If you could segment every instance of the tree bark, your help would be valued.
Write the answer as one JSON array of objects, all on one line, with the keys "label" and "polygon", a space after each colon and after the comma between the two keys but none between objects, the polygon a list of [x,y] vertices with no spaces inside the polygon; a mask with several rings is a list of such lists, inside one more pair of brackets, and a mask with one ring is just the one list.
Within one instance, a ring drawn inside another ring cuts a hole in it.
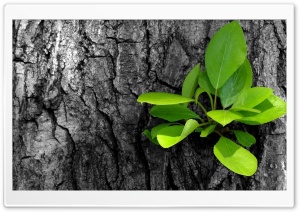
[{"label": "tree bark", "polygon": [[[143,93],[153,91],[180,93],[183,80],[191,68],[200,62],[204,69],[204,54],[208,43],[215,32],[229,21],[181,20],[166,20],[162,21],[142,20],[133,21],[73,20],[15,20],[13,26],[13,190],[186,190],[286,190],[286,118],[282,117],[274,122],[258,126],[235,125],[255,135],[257,142],[250,150],[258,159],[259,165],[257,173],[251,177],[244,177],[231,172],[217,161],[213,153],[213,146],[217,141],[218,137],[203,139],[194,134],[170,149],[164,149],[151,143],[142,134],[143,130],[151,128],[162,121],[149,116],[150,105],[137,103],[136,98]],[[247,41],[249,61],[252,65],[255,86],[266,86],[274,89],[274,93],[286,100],[286,22],[281,20],[271,21],[240,21]]]}]

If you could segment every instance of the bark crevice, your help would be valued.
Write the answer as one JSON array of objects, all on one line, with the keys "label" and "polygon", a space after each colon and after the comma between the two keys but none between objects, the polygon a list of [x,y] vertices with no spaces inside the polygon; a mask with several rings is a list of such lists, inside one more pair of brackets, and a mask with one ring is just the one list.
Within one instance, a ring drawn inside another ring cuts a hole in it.
[{"label": "bark crevice", "polygon": [[[136,100],[140,94],[152,91],[168,92],[180,94],[183,80],[191,68],[198,63],[205,69],[204,59],[205,50],[213,34],[228,21],[218,20],[25,20],[13,20],[13,27],[13,186],[14,190],[286,190],[286,116],[271,123],[255,127],[236,124],[232,126],[248,131],[257,138],[257,143],[249,149],[259,160],[259,171],[253,176],[248,178],[237,175],[227,170],[215,159],[212,149],[218,137],[214,135],[204,140],[197,135],[192,135],[184,141],[169,149],[164,149],[148,141],[142,131],[164,122],[149,115],[150,105],[137,103]],[[248,47],[248,57],[253,69],[253,85],[271,87],[276,95],[286,99],[286,22],[282,20],[241,20],[241,25],[244,31]]]}]

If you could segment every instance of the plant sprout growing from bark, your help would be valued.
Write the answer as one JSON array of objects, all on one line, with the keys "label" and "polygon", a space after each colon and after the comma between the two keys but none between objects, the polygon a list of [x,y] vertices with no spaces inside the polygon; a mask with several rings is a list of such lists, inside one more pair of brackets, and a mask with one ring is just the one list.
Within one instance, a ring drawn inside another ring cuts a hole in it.
[{"label": "plant sprout growing from bark", "polygon": [[[156,105],[151,108],[150,113],[152,116],[166,120],[168,123],[161,124],[149,130],[144,131],[145,136],[155,144],[159,145],[164,148],[170,148],[186,138],[190,134],[194,132],[199,133],[203,139],[213,133],[220,135],[218,142],[214,145],[213,152],[217,159],[226,167],[230,170],[238,174],[246,176],[251,176],[256,172],[258,164],[255,156],[247,149],[257,142],[255,137],[249,133],[244,131],[233,129],[229,129],[227,125],[234,121],[250,125],[258,125],[270,122],[282,116],[286,113],[286,103],[280,98],[274,94],[272,89],[264,87],[252,87],[252,70],[251,65],[247,58],[247,47],[245,38],[239,22],[235,21],[227,24],[217,31],[209,43],[205,53],[205,69],[201,71],[199,63],[194,67],[186,77],[183,83],[181,95],[159,92],[151,92],[143,94],[138,97],[137,102],[146,103]],[[205,118],[201,117],[187,107],[189,103],[194,103],[202,109]],[[207,107],[198,101],[199,95],[206,95],[210,103]],[[236,142],[225,136],[230,133],[236,136]],[[217,98],[220,98],[221,108],[218,109]]]}]

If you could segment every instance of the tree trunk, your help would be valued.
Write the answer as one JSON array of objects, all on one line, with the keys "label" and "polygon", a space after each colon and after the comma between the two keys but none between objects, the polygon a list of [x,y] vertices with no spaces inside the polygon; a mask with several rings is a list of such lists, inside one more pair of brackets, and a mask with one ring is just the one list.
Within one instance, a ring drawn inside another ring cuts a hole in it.
[{"label": "tree trunk", "polygon": [[[199,62],[204,68],[204,55],[208,42],[216,31],[229,21],[183,21],[179,20],[151,21],[109,21],[93,20],[89,21],[69,20],[15,20],[13,26],[13,189],[18,190],[182,190],[286,190],[286,122],[284,117],[273,122],[259,126],[236,125],[255,135],[257,142],[250,150],[258,159],[259,165],[257,173],[251,177],[244,177],[231,172],[217,161],[213,153],[213,146],[219,137],[201,139],[198,134],[190,136],[185,140],[171,148],[164,149],[149,142],[142,133],[144,129],[149,129],[162,121],[149,116],[150,106],[136,101],[140,94],[151,91],[158,91],[180,93],[183,80],[189,70]],[[285,100],[286,94],[286,22],[281,20],[273,21],[255,20],[257,21],[240,21],[246,37],[248,48],[248,57],[252,65],[255,86],[266,86],[274,89],[274,93]]]}]

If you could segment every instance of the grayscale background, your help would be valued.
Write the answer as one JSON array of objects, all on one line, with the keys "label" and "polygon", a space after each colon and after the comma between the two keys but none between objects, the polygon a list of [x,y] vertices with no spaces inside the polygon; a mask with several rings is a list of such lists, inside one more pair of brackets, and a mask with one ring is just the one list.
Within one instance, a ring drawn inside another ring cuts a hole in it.
[{"label": "grayscale background", "polygon": [[[151,91],[160,91],[180,94],[183,80],[191,68],[200,62],[204,69],[204,54],[208,43],[215,32],[228,21],[201,20],[197,21],[167,20],[129,20],[123,21],[91,20],[14,20],[13,25],[13,183],[13,190],[286,190],[286,116],[273,122],[259,126],[233,125],[254,134],[258,141],[250,150],[258,159],[259,165],[257,173],[251,177],[244,177],[227,170],[213,155],[213,146],[217,141],[218,137],[203,139],[196,133],[169,149],[164,149],[151,143],[142,133],[145,129],[149,129],[162,121],[149,116],[150,105],[137,103],[136,99],[140,94]],[[286,99],[286,22],[282,20],[240,21],[247,41],[248,57],[253,69],[253,86],[269,86],[281,98]],[[203,102],[207,101],[203,95]]]}]

